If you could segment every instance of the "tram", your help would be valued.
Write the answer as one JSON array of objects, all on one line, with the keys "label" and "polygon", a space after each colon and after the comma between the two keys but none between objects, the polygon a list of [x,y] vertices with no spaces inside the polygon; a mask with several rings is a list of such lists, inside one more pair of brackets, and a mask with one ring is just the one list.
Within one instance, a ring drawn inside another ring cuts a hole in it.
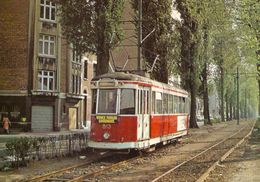
[{"label": "tram", "polygon": [[188,108],[189,103],[188,94],[185,90],[146,78],[141,76],[119,72],[114,73],[109,73],[94,78],[91,83],[92,87],[92,107],[91,124],[90,137],[88,142],[88,146],[94,149],[129,150],[133,149],[138,150],[146,150],[155,146],[161,143],[165,144],[170,141],[175,140],[187,134],[188,126]]}]

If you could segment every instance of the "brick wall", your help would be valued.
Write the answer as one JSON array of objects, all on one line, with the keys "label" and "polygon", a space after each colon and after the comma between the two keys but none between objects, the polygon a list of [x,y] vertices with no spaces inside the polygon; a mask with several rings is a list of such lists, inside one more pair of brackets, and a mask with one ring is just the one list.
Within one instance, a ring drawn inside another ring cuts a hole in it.
[{"label": "brick wall", "polygon": [[27,58],[28,50],[28,36],[29,14],[29,0],[1,0],[0,3],[0,90],[26,90],[27,86],[28,78],[28,56]]}]

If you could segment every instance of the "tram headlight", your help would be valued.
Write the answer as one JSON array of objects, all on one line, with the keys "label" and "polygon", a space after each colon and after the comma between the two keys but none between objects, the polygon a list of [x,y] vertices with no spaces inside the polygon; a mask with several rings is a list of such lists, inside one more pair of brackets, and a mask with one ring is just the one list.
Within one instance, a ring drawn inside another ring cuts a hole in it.
[{"label": "tram headlight", "polygon": [[106,133],[103,134],[104,139],[109,139],[110,135],[110,134],[106,132]]}]

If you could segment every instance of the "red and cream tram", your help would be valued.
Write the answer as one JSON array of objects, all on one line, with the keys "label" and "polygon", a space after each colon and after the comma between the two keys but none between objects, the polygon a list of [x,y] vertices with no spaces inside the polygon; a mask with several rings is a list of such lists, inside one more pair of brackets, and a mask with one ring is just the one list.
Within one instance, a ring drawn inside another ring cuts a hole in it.
[{"label": "red and cream tram", "polygon": [[143,77],[134,74],[118,73],[112,73],[99,76],[92,80],[92,100],[93,98],[92,109],[91,124],[90,139],[88,143],[89,147],[99,149],[116,149],[114,150],[131,149],[143,150],[154,146],[160,143],[167,143],[167,142],[181,137],[187,134],[188,124],[188,93],[184,90]]}]

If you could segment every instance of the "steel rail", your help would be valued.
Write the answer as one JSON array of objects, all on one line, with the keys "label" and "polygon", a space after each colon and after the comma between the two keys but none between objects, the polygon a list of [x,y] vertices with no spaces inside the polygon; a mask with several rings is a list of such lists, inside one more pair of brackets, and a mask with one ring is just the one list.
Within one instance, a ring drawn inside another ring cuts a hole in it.
[{"label": "steel rail", "polygon": [[37,182],[46,180],[50,179],[50,177],[57,175],[62,174],[67,171],[77,168],[83,167],[90,164],[91,163],[95,162],[101,159],[109,156],[113,154],[108,153],[110,154],[106,154],[102,156],[100,156],[92,160],[87,161],[83,163],[78,164],[68,167],[58,170],[57,170],[53,172],[42,175],[39,175],[34,177],[27,180],[25,181],[30,182]]},{"label": "steel rail", "polygon": [[96,176],[97,175],[107,171],[113,168],[115,168],[123,164],[125,164],[137,159],[141,158],[141,156],[136,156],[136,157],[128,159],[128,160],[121,161],[105,168],[97,171],[95,171],[91,173],[83,175],[67,181],[68,182],[82,182],[84,179]]},{"label": "steel rail", "polygon": [[211,146],[205,150],[196,155],[185,161],[184,161],[178,165],[164,173],[156,178],[151,181],[154,182],[155,182],[159,180],[165,176],[179,168],[185,164],[189,162],[203,154],[215,147],[219,145],[236,135],[241,132],[241,131],[247,127],[248,126],[244,126],[244,127],[240,129],[235,133],[231,135],[226,138],[225,138],[219,142]]},{"label": "steel rail", "polygon": [[240,146],[252,133],[256,122],[255,122],[249,133],[244,137],[233,147],[228,151],[217,161],[209,168],[208,169],[205,173],[200,176],[200,178],[195,182],[204,182],[207,178],[209,176],[210,172],[214,170],[216,167],[218,165],[225,160],[228,156],[234,152],[234,150]]}]

